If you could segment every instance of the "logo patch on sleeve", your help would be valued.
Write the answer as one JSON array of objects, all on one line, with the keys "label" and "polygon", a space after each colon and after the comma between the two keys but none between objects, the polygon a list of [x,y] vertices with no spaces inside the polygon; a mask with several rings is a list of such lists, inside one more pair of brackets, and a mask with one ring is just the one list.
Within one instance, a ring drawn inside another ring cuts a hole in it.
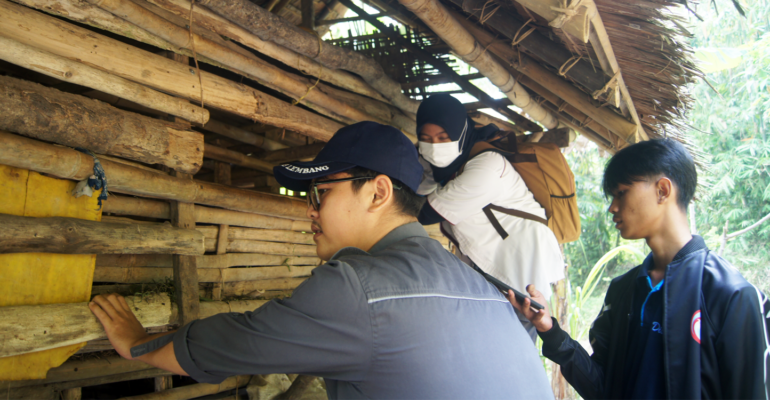
[{"label": "logo patch on sleeve", "polygon": [[693,315],[691,321],[691,334],[694,340],[699,344],[701,343],[701,310],[697,310]]}]

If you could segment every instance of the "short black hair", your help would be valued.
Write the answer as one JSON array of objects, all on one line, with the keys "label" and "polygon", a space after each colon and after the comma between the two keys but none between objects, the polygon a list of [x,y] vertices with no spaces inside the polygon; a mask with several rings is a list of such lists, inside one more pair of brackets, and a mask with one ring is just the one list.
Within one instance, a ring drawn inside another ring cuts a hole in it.
[{"label": "short black hair", "polygon": [[680,142],[672,139],[654,139],[631,145],[617,152],[609,161],[606,166],[602,185],[605,196],[611,196],[612,192],[621,184],[629,185],[633,183],[662,175],[670,179],[678,189],[677,203],[685,211],[689,203],[693,199],[697,184],[697,173],[692,156]]},{"label": "short black hair", "polygon": [[[398,180],[388,176],[392,182],[394,187],[400,189],[394,190],[394,199],[399,211],[410,216],[417,217],[425,201],[425,197],[417,195],[413,190]],[[385,175],[375,171],[360,167],[355,167],[346,171],[353,177],[366,177],[372,179],[379,175]],[[351,182],[354,193],[358,192],[368,180],[357,180]]]}]

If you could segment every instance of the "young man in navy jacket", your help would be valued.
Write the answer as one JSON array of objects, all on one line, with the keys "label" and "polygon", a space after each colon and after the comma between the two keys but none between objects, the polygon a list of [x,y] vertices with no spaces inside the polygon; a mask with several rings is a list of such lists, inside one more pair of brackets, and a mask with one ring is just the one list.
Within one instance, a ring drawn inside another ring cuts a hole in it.
[{"label": "young man in navy jacket", "polygon": [[[686,211],[698,183],[693,159],[680,143],[667,139],[642,142],[621,150],[611,159],[605,170],[603,189],[613,199],[608,211],[624,239],[645,239],[652,251],[642,264],[611,282],[602,310],[590,329],[589,338],[594,353],[590,355],[558,325],[546,309],[538,313],[529,307],[529,299],[519,304],[511,294],[508,300],[532,321],[543,341],[543,354],[560,365],[564,377],[584,398],[683,399],[707,398],[768,399],[768,360],[770,349],[766,335],[765,316],[768,311],[768,301],[762,293],[744,279],[735,268],[708,248],[701,237],[690,235]],[[531,284],[527,289],[534,300],[546,304],[540,293]]]}]

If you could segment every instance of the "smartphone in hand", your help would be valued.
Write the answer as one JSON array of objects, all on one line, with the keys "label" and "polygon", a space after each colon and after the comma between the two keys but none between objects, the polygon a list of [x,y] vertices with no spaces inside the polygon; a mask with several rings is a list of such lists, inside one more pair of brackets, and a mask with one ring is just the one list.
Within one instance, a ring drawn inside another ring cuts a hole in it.
[{"label": "smartphone in hand", "polygon": [[478,269],[479,272],[491,283],[495,286],[502,292],[507,295],[509,289],[513,292],[517,300],[517,301],[521,302],[525,299],[529,299],[531,303],[530,302],[530,307],[537,310],[541,310],[544,309],[544,306],[533,300],[527,295],[522,293],[506,284],[494,277]]}]

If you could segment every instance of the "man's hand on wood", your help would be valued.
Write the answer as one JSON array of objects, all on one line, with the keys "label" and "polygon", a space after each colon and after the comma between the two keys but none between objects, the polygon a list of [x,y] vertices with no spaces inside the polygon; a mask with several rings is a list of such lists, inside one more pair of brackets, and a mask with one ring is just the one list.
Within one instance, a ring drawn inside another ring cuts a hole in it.
[{"label": "man's hand on wood", "polygon": [[123,357],[127,359],[132,359],[130,349],[134,346],[142,342],[149,337],[144,328],[129,307],[124,297],[116,294],[110,294],[105,296],[101,295],[97,295],[89,304],[90,309],[103,325],[108,338],[110,342],[118,353]]}]

